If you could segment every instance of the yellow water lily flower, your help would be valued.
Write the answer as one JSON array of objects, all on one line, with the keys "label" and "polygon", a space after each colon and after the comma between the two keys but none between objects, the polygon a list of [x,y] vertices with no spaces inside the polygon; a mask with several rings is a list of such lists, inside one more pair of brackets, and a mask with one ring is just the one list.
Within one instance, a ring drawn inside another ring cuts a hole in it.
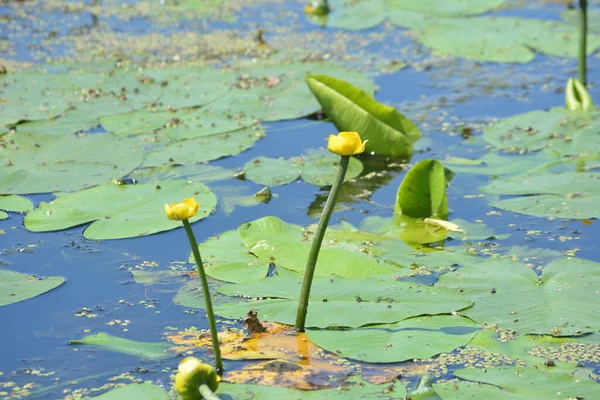
[{"label": "yellow water lily flower", "polygon": [[182,201],[184,202],[174,203],[170,204],[172,205],[165,204],[164,208],[167,216],[170,220],[183,220],[188,219],[196,215],[200,206],[198,202],[193,198],[187,198]]},{"label": "yellow water lily flower", "polygon": [[203,363],[195,357],[185,357],[180,363],[178,367],[178,371],[175,377],[175,388],[183,400],[201,400],[203,397],[199,392],[200,385],[205,384],[215,393],[218,388],[220,380],[214,368],[210,365]]},{"label": "yellow water lily flower", "polygon": [[362,143],[360,135],[356,132],[341,132],[337,135],[330,135],[328,139],[328,145],[327,147],[330,152],[343,156],[347,156],[356,155],[364,152],[366,143],[369,141],[367,139]]}]

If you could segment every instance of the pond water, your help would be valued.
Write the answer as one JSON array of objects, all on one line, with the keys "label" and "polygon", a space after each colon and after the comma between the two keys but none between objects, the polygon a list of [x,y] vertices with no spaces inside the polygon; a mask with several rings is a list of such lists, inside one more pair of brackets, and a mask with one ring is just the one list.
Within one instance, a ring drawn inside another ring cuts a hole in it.
[{"label": "pond water", "polygon": [[[289,50],[281,58],[299,60],[312,54],[360,71],[377,85],[376,100],[394,107],[418,125],[423,135],[407,165],[392,159],[376,162],[364,156],[365,171],[354,181],[347,182],[331,225],[345,221],[358,228],[367,217],[392,218],[398,188],[410,167],[425,159],[445,160],[450,157],[476,159],[494,151],[481,136],[488,123],[532,111],[564,107],[564,88],[568,78],[577,75],[577,59],[537,53],[532,61],[520,64],[471,60],[437,52],[421,44],[411,31],[386,22],[358,31],[319,26],[308,21],[303,12],[304,1],[231,1],[228,6],[218,5],[220,13],[191,13],[147,12],[124,5],[160,2],[107,1],[10,1],[1,3],[0,62],[8,67],[7,80],[13,73],[51,61],[92,68],[102,64],[101,58],[158,66],[173,64],[173,59],[193,65],[208,64],[225,67],[254,57],[224,42],[225,38],[243,38],[253,44],[257,29],[264,28],[264,40],[275,48]],[[181,357],[175,356],[153,360],[87,346],[68,345],[69,340],[100,332],[137,341],[166,343],[165,334],[193,327],[208,329],[203,310],[177,305],[173,299],[187,279],[179,278],[153,284],[136,283],[131,271],[194,270],[186,261],[190,249],[182,228],[141,237],[113,240],[89,240],[82,235],[87,224],[51,232],[30,232],[24,225],[25,214],[10,212],[7,219],[0,219],[0,267],[37,276],[63,276],[66,283],[42,295],[1,307],[0,398],[76,398],[94,395],[117,384],[148,380],[169,390],[171,377]],[[517,213],[491,206],[489,202],[513,196],[482,193],[479,189],[494,180],[494,174],[459,173],[458,168],[448,188],[450,219],[485,224],[496,237],[471,239],[447,238],[445,246],[478,253],[480,261],[490,256],[504,255],[540,266],[568,255],[599,263],[598,237],[600,233],[597,217],[581,219],[554,218]],[[316,223],[329,190],[301,180],[270,188],[274,196],[268,204],[250,200],[264,186],[230,177],[205,183],[218,197],[215,213],[192,225],[199,243],[251,221],[270,215],[303,227]],[[328,135],[337,132],[333,124],[313,117],[263,122],[266,136],[241,153],[209,161],[209,165],[235,171],[257,157],[299,157],[307,150],[325,146]],[[550,2],[508,2],[492,15],[561,21],[564,5]],[[597,52],[588,57],[588,91],[600,103],[600,58]],[[401,381],[410,389],[414,388],[426,360],[393,365],[407,368]],[[600,358],[586,355],[581,363],[597,381],[600,374]],[[589,332],[598,333],[598,298],[591,294],[585,312],[596,317]],[[531,261],[512,246],[552,250]],[[451,379],[453,371],[470,362],[460,359],[434,379]],[[52,200],[55,195],[20,193],[37,205]],[[436,280],[426,275],[401,279],[431,284]],[[225,361],[229,371],[246,367],[245,361]],[[598,351],[598,342],[595,338],[585,352]],[[219,326],[242,327],[239,321],[229,321]],[[587,151],[598,156],[597,139]],[[102,136],[106,130],[96,127],[87,131]],[[466,127],[473,131],[470,139],[460,136]],[[383,172],[375,179],[364,178],[371,172]],[[592,11],[600,7],[600,2],[590,1]],[[557,172],[574,171],[574,163]],[[28,129],[17,124],[17,134]],[[398,61],[407,65],[395,71]]]}]

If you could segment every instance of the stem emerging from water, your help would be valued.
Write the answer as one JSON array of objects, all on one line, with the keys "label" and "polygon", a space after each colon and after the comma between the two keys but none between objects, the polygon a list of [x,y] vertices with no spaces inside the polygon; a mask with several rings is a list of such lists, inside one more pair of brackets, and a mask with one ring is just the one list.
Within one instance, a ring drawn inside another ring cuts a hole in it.
[{"label": "stem emerging from water", "polygon": [[201,384],[199,388],[199,391],[203,398],[207,400],[220,400],[218,396],[205,384]]},{"label": "stem emerging from water", "polygon": [[196,268],[199,275],[205,300],[206,311],[210,329],[211,338],[217,373],[220,377],[223,373],[223,365],[220,350],[216,324],[207,278],[204,269],[201,257],[196,239],[188,219],[181,220],[182,221],[191,246],[196,264]]},{"label": "stem emerging from water", "polygon": [[580,25],[579,44],[579,62],[578,64],[579,80],[585,87],[587,84],[587,35],[588,27],[587,10],[588,0],[579,0],[580,11],[579,12],[580,16],[580,20],[579,25]]},{"label": "stem emerging from water", "polygon": [[326,230],[336,202],[341,184],[342,184],[350,161],[350,156],[341,156],[340,164],[338,168],[337,175],[332,187],[325,205],[319,222],[308,258],[302,285],[299,306],[296,321],[296,330],[299,332],[304,332],[310,292],[316,265],[323,238]]}]

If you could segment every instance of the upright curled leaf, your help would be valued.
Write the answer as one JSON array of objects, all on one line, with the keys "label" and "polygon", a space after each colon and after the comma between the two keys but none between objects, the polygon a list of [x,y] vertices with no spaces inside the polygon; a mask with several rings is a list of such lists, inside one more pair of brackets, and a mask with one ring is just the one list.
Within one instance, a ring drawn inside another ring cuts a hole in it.
[{"label": "upright curled leaf", "polygon": [[443,165],[439,161],[433,160],[422,160],[415,165],[407,174],[404,178],[397,193],[395,212],[415,218],[442,217],[448,215],[448,206],[446,189],[447,185],[447,181],[446,172]]}]

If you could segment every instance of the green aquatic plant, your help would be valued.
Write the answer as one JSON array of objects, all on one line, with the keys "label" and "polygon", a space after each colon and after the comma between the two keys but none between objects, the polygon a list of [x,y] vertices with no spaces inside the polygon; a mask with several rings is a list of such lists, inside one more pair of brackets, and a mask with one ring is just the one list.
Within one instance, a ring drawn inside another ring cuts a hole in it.
[{"label": "green aquatic plant", "polygon": [[164,208],[167,216],[170,220],[182,221],[184,227],[189,241],[196,264],[196,267],[201,283],[205,301],[207,317],[209,324],[212,344],[216,367],[216,371],[219,376],[223,374],[223,367],[218,338],[216,323],[207,279],[196,239],[190,224],[189,219],[196,215],[200,206],[194,198],[185,198],[182,202],[169,204],[165,204]]},{"label": "green aquatic plant", "polygon": [[594,104],[590,94],[586,88],[584,83],[580,80],[574,78],[570,78],[567,83],[565,90],[565,98],[566,108],[570,111],[574,111],[579,110],[588,111],[594,107]]},{"label": "green aquatic plant", "polygon": [[363,141],[357,132],[341,132],[337,135],[330,135],[328,141],[328,149],[333,153],[341,156],[340,164],[338,169],[337,174],[321,216],[308,258],[302,285],[300,300],[296,321],[296,329],[300,332],[304,332],[309,299],[312,282],[320,249],[339,191],[344,179],[350,160],[350,156],[360,154],[364,152],[367,140]]}]

